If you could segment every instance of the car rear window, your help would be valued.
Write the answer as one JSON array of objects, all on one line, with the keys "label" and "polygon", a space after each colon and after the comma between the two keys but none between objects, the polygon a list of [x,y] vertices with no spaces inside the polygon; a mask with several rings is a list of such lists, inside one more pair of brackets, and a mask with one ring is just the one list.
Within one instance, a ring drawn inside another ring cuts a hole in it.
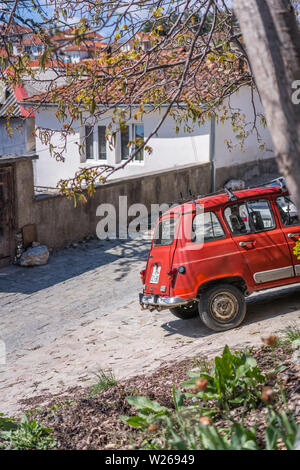
[{"label": "car rear window", "polygon": [[173,217],[171,218],[166,218],[160,221],[157,227],[154,235],[153,246],[162,246],[171,245],[173,242],[175,234],[177,222],[177,218]]}]

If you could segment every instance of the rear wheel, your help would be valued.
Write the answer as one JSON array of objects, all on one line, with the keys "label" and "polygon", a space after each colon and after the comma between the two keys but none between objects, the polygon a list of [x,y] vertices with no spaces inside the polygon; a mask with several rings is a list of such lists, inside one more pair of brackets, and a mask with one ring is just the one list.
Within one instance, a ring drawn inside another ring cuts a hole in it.
[{"label": "rear wheel", "polygon": [[190,319],[196,317],[198,314],[198,301],[194,301],[188,304],[172,308],[170,310],[172,314],[181,319]]},{"label": "rear wheel", "polygon": [[223,331],[239,326],[244,319],[246,312],[246,305],[243,293],[235,286],[228,284],[220,284],[222,285],[215,286],[209,289],[201,295],[199,306],[199,315],[204,324],[209,328],[215,331]]}]

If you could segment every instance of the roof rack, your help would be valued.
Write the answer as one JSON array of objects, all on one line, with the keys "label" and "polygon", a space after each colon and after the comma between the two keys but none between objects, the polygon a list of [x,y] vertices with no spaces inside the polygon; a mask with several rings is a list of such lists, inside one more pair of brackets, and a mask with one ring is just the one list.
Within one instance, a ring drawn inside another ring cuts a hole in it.
[{"label": "roof rack", "polygon": [[200,199],[206,197],[223,193],[226,191],[223,189],[221,189],[217,191],[216,192],[198,195],[193,195],[190,189],[189,191],[189,195],[187,195],[184,199],[182,192],[180,192],[181,199],[175,200],[172,202],[171,202],[166,203],[171,205],[176,203],[177,204],[182,204],[190,202],[194,202],[194,203],[198,204],[196,200],[196,199]]},{"label": "roof rack", "polygon": [[230,202],[231,201],[235,201],[239,199],[238,196],[235,195],[232,189],[225,187],[224,188],[225,192],[228,194]]},{"label": "roof rack", "polygon": [[286,182],[285,178],[281,176],[282,177],[279,177],[270,181],[266,182],[262,184],[258,184],[254,186],[249,187],[248,189],[253,189],[258,187],[271,186],[280,186],[280,189],[284,191],[285,190],[287,190]]}]

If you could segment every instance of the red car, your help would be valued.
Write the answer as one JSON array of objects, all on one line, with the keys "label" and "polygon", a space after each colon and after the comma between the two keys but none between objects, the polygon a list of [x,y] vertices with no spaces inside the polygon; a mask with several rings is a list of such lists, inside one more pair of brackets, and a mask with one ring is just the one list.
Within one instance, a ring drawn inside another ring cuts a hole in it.
[{"label": "red car", "polygon": [[199,315],[206,326],[215,331],[222,331],[238,326],[244,319],[246,312],[245,297],[256,291],[300,282],[300,262],[293,253],[293,249],[300,236],[300,223],[295,205],[290,199],[283,179],[281,178],[261,187],[237,191],[226,190],[188,201],[166,212],[158,220],[148,258],[146,269],[141,272],[143,291],[140,295],[140,305],[144,308],[161,310],[167,308],[178,318],[187,319]]}]

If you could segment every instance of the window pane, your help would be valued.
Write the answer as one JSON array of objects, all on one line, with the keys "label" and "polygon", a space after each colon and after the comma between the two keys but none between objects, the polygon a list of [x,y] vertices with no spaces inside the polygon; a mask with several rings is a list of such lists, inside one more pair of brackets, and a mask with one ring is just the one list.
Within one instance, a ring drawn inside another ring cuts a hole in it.
[{"label": "window pane", "polygon": [[276,201],[278,209],[282,222],[285,226],[300,225],[300,221],[299,221],[297,209],[293,202],[287,197],[278,197]]},{"label": "window pane", "polygon": [[121,131],[121,159],[124,160],[128,159],[129,157],[129,149],[128,145],[129,141],[129,127],[125,125]]},{"label": "window pane", "polygon": [[224,214],[231,231],[232,231],[233,235],[242,235],[245,233],[251,233],[251,229],[249,223],[249,215],[245,204],[239,204],[241,205],[235,204],[237,205],[231,206],[226,208]]},{"label": "window pane", "polygon": [[171,245],[173,242],[175,234],[177,219],[173,217],[174,218],[168,218],[164,219],[160,222],[159,223],[155,232],[153,244],[155,246]]},{"label": "window pane", "polygon": [[104,126],[98,126],[98,158],[101,160],[106,160],[107,156],[106,151],[106,136],[105,138],[106,127]]},{"label": "window pane", "polygon": [[250,233],[254,233],[267,230],[272,230],[275,226],[275,220],[268,201],[261,199],[263,200],[250,201],[244,204],[237,204],[226,208],[224,214],[227,222],[231,230],[234,235],[240,235]]},{"label": "window pane", "polygon": [[85,147],[86,153],[85,151],[86,157],[86,159],[92,159],[94,158],[93,145],[93,130],[91,126],[85,126]]},{"label": "window pane", "polygon": [[275,223],[273,215],[268,200],[259,200],[257,201],[251,201],[247,203],[250,220],[250,224],[255,232],[272,229],[275,227]]},{"label": "window pane", "polygon": [[233,205],[226,208],[224,214],[227,222],[231,230],[234,235],[240,235],[244,234],[251,233],[251,229],[249,223],[249,216],[247,208],[245,204],[239,205]]},{"label": "window pane", "polygon": [[[134,131],[135,139],[137,143],[137,146],[139,146],[142,142],[144,139],[144,125],[140,124],[138,125],[134,125]],[[139,150],[139,151],[135,157],[135,160],[139,161],[143,161],[144,159],[144,149]]]},{"label": "window pane", "polygon": [[193,220],[192,231],[192,241],[196,243],[200,243],[217,239],[224,237],[224,232],[222,227],[215,213],[211,212],[206,212],[201,214],[196,215]]}]

